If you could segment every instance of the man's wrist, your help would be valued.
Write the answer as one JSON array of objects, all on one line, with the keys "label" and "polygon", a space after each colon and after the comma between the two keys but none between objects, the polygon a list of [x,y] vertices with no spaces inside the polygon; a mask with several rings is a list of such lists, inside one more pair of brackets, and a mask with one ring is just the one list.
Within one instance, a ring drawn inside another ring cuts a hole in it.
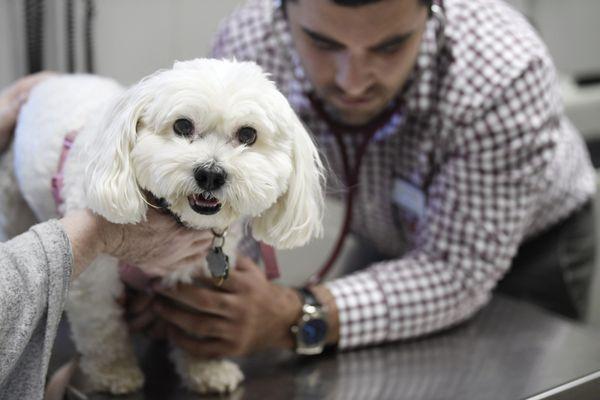
[{"label": "man's wrist", "polygon": [[336,345],[339,340],[339,316],[337,307],[334,296],[332,294],[325,286],[322,285],[312,286],[310,290],[326,311],[328,331],[327,329],[326,344],[329,345]]},{"label": "man's wrist", "polygon": [[295,339],[290,328],[296,324],[302,314],[302,302],[295,289],[288,287],[279,286],[283,292],[284,300],[282,304],[286,305],[284,313],[283,328],[283,334],[281,340],[280,347],[289,350],[293,350],[295,347]]},{"label": "man's wrist", "polygon": [[[324,286],[315,286],[310,288],[310,292],[322,307],[322,314],[325,318],[327,332],[325,338],[325,345],[336,345],[339,339],[339,319],[338,312],[334,297],[328,289]],[[286,296],[289,296],[290,301],[285,303],[288,305],[287,320],[285,324],[286,328],[286,334],[283,347],[290,350],[297,350],[298,330],[303,323],[302,319],[304,314],[303,308],[304,304],[303,296],[297,289],[286,288]]]}]

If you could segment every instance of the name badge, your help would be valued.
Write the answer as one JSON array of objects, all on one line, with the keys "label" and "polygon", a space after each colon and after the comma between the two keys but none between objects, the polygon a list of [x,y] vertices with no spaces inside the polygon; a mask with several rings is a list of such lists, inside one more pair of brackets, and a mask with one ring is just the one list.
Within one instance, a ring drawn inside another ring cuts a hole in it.
[{"label": "name badge", "polygon": [[395,180],[392,194],[394,203],[401,208],[409,212],[420,219],[424,216],[425,210],[425,194],[420,188],[402,179],[399,178]]}]

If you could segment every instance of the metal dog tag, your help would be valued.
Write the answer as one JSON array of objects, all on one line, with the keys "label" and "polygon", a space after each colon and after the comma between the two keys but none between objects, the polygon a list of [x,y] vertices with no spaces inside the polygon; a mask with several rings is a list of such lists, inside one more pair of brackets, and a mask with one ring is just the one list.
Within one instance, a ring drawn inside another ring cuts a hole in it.
[{"label": "metal dog tag", "polygon": [[207,256],[207,261],[210,272],[213,278],[218,278],[227,279],[229,272],[229,259],[227,255],[223,252],[222,247],[214,247]]}]

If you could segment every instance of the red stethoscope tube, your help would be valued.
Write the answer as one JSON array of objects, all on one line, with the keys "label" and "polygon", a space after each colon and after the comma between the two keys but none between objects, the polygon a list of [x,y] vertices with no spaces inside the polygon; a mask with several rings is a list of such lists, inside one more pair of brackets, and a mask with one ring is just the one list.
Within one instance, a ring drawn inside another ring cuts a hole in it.
[{"label": "red stethoscope tube", "polygon": [[[332,121],[324,109],[320,101],[312,94],[307,95],[313,107],[319,115],[327,124],[334,136],[341,155],[344,175],[343,177],[347,190],[345,198],[345,204],[344,221],[341,229],[335,244],[327,259],[317,272],[310,276],[305,286],[311,286],[320,283],[329,272],[338,258],[346,238],[350,231],[352,221],[353,201],[357,191],[359,183],[359,176],[364,156],[367,152],[368,146],[371,141],[380,128],[391,118],[392,114],[398,110],[398,105],[391,106],[381,115],[375,120],[359,130],[353,127],[344,126]],[[344,133],[349,134],[359,134],[364,137],[357,151],[356,155],[354,169],[350,164],[347,148],[342,137]]]}]

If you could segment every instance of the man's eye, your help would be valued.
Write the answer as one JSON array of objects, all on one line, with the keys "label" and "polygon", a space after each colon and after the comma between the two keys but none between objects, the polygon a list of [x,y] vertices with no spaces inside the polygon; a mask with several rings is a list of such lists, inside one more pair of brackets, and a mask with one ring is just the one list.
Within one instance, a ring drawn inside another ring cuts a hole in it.
[{"label": "man's eye", "polygon": [[314,46],[321,50],[334,51],[340,50],[343,47],[333,43],[332,43],[314,38],[311,38],[311,41]]},{"label": "man's eye", "polygon": [[405,42],[400,42],[402,43],[396,43],[383,46],[380,47],[376,49],[375,50],[376,53],[390,55],[388,54],[393,54],[399,51],[403,47],[404,43]]},{"label": "man's eye", "polygon": [[194,133],[194,126],[193,122],[188,119],[182,118],[176,120],[173,125],[173,129],[176,134],[183,137],[188,137],[193,135]]},{"label": "man's eye", "polygon": [[236,134],[239,141],[239,142],[248,146],[254,144],[257,138],[257,132],[254,128],[247,126],[246,126],[239,129]]}]

